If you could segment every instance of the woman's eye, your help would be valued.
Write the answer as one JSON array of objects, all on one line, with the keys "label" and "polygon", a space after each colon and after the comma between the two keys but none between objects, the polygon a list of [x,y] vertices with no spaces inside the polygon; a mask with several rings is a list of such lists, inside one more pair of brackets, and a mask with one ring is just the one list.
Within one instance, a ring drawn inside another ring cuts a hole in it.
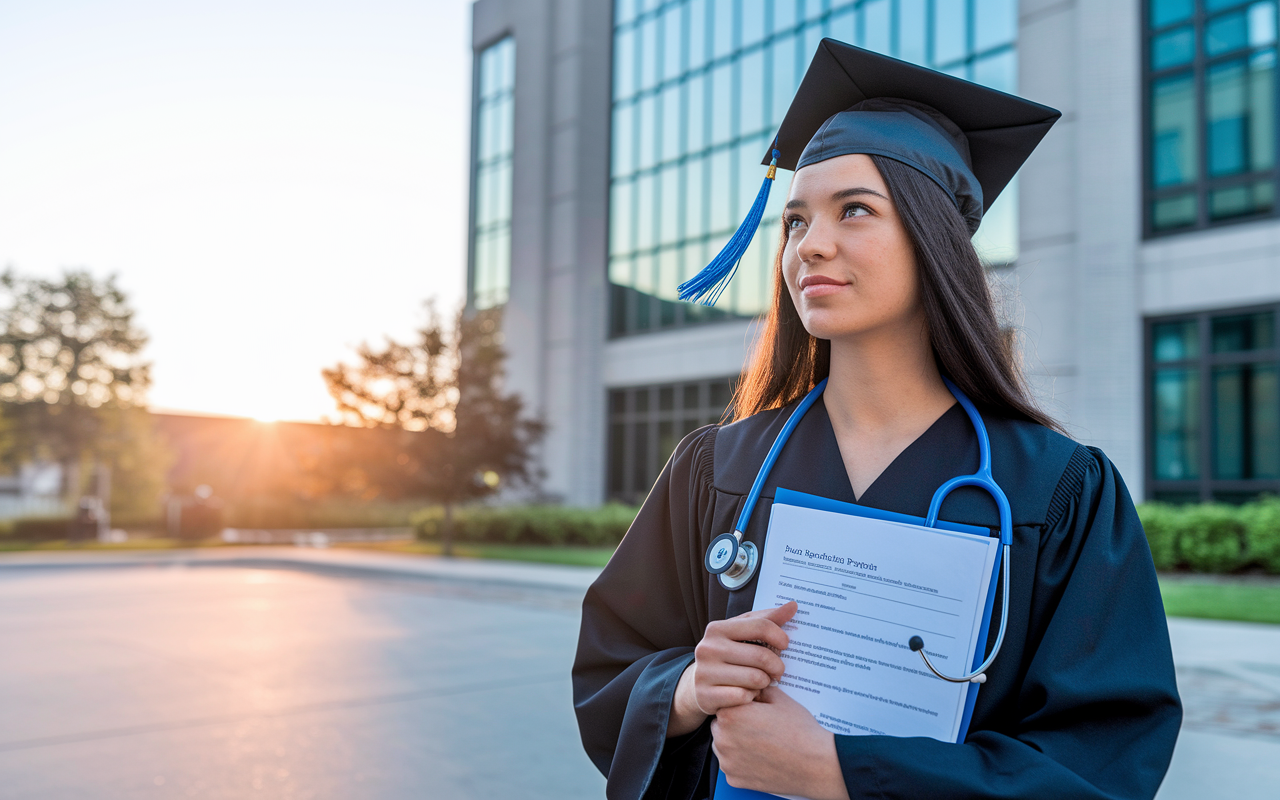
[{"label": "woman's eye", "polygon": [[803,220],[797,217],[792,217],[787,219],[787,227],[791,230],[796,230],[803,224]]},{"label": "woman's eye", "polygon": [[860,204],[852,204],[845,207],[843,216],[847,218],[850,217],[856,217],[868,215],[871,213],[867,207]]}]

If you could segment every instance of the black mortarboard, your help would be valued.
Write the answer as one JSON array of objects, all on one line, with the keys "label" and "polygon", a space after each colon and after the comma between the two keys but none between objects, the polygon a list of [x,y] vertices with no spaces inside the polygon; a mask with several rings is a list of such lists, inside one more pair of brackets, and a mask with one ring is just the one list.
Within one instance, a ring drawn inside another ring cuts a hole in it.
[{"label": "black mortarboard", "polygon": [[768,176],[745,222],[718,257],[704,270],[680,287],[680,297],[712,304],[726,285],[760,223],[775,166],[793,170],[837,156],[857,153],[881,155],[909,164],[938,183],[956,203],[972,234],[986,211],[1061,114],[1054,109],[948,75],[830,39],[822,39],[764,162],[770,165]]}]

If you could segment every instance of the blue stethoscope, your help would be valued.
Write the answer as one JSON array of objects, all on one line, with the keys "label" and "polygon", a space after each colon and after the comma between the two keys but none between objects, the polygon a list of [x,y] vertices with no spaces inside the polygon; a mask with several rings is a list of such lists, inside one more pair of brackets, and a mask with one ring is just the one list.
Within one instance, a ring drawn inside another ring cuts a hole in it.
[{"label": "blue stethoscope", "polygon": [[[933,666],[924,650],[923,640],[918,635],[910,638],[909,647],[920,655],[928,669],[939,678],[954,683],[985,683],[985,673],[996,657],[1002,645],[1007,626],[1010,582],[1010,552],[1012,541],[1011,507],[1006,496],[992,475],[989,437],[981,417],[969,398],[944,376],[944,383],[968,415],[979,441],[980,465],[975,473],[952,478],[937,489],[932,498],[925,523],[925,527],[935,527],[942,501],[955,489],[965,486],[980,487],[992,496],[998,508],[1002,551],[1002,603],[1001,620],[997,638],[991,653],[982,664],[970,673],[956,677],[945,675]],[[712,540],[705,557],[705,566],[710,573],[717,575],[721,584],[731,592],[744,587],[754,575],[759,563],[759,551],[753,543],[744,540],[744,534],[765,483],[781,451],[804,415],[824,391],[827,382],[824,378],[804,397],[785,423],[767,454],[748,495],[733,532],[721,534]]]}]

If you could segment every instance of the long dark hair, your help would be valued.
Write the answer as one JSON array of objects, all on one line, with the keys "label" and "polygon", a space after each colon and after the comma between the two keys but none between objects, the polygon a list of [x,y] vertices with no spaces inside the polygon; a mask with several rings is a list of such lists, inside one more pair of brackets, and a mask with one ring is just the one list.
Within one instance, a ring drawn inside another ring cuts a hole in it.
[{"label": "long dark hair", "polygon": [[[1016,363],[1012,337],[999,327],[984,269],[973,246],[967,226],[953,202],[936,183],[915,169],[890,158],[870,155],[887,186],[915,252],[922,301],[934,356],[941,372],[954,382],[983,412],[1014,419],[1024,419],[1061,431],[1060,425],[1033,404]],[[830,373],[830,341],[815,338],[805,329],[783,280],[781,264],[790,233],[784,221],[773,273],[773,302],[755,349],[755,355],[735,393],[732,416],[738,419],[793,402]]]}]

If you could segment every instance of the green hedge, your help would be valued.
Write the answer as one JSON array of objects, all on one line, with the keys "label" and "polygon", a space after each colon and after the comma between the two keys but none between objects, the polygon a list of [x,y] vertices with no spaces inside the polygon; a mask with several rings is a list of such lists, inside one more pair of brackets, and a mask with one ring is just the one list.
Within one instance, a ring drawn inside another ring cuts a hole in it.
[{"label": "green hedge", "polygon": [[1138,509],[1157,570],[1169,570],[1183,568],[1198,572],[1219,573],[1257,567],[1280,575],[1280,498],[1270,497],[1240,506],[1211,503],[1176,506],[1158,503],[1142,504]]},{"label": "green hedge", "polygon": [[[616,545],[626,532],[638,508],[611,503],[598,509],[584,509],[559,506],[477,507],[454,510],[453,537],[455,542],[603,546]],[[442,537],[444,514],[441,508],[431,508],[418,513],[412,518],[417,537],[425,541],[439,541]]]}]

